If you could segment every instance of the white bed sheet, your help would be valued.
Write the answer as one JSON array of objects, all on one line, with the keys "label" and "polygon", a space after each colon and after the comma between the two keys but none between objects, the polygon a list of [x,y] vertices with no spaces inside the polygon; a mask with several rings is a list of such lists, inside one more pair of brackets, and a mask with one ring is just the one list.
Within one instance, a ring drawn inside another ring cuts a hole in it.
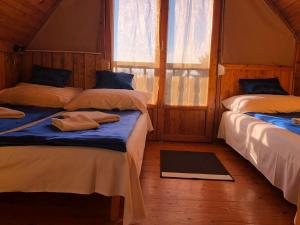
[{"label": "white bed sheet", "polygon": [[0,147],[0,192],[51,192],[84,194],[97,193],[107,196],[123,196],[125,199],[123,224],[126,225],[142,221],[145,217],[145,212],[143,198],[139,180],[139,176],[141,169],[147,133],[152,127],[149,121],[148,114],[144,113],[139,118],[133,131],[128,140],[126,153],[104,149],[88,147],[58,146],[16,146]]},{"label": "white bed sheet", "polygon": [[230,111],[228,111],[223,113],[219,130],[218,137],[223,139],[234,149],[253,164],[272,184],[282,190],[285,198],[291,203],[296,204],[300,185],[300,136],[287,130],[247,115]]}]

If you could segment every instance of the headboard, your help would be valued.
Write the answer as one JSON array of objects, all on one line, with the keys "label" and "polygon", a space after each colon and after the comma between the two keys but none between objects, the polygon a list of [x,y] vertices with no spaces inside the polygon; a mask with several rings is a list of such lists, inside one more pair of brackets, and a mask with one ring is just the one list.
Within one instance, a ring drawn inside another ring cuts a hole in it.
[{"label": "headboard", "polygon": [[109,69],[109,65],[104,57],[104,53],[91,53],[69,52],[59,52],[37,51],[25,51],[23,59],[23,73],[20,81],[26,81],[30,78],[32,69],[32,65],[34,64],[52,68],[65,69],[72,71],[72,75],[68,85],[71,86],[85,88],[92,88],[95,84],[96,78],[95,74],[97,70]]},{"label": "headboard", "polygon": [[244,65],[228,64],[224,64],[225,70],[225,74],[218,77],[218,90],[216,102],[216,125],[218,126],[222,114],[225,110],[221,104],[222,100],[232,96],[241,94],[239,86],[239,79],[244,78],[252,79],[259,78],[271,78],[276,77],[280,80],[281,85],[285,90],[291,94],[293,93],[294,69],[293,67],[283,66],[276,66],[254,65]]}]

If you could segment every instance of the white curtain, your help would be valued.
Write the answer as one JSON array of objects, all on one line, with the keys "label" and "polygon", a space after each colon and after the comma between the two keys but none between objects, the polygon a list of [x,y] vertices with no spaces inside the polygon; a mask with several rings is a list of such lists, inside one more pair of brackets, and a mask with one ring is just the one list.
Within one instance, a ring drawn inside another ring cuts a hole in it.
[{"label": "white curtain", "polygon": [[[213,0],[169,0],[167,63],[165,97],[165,104],[170,105],[207,105],[208,83],[208,77],[210,53],[210,48],[212,24]],[[114,0],[114,71],[126,71],[134,74],[134,89],[146,91],[152,93],[152,103],[156,103],[158,90],[158,69],[157,67],[159,58],[158,33],[159,0]]]},{"label": "white curtain", "polygon": [[156,49],[158,26],[158,7],[157,0],[115,0],[114,3],[115,7],[114,14],[114,71],[120,71],[129,72],[135,75],[133,83],[135,89],[145,91],[152,93],[152,103],[156,103],[158,88],[158,78],[155,73],[156,63]]},{"label": "white curtain", "polygon": [[210,51],[212,26],[213,4],[213,0],[169,0],[169,7],[168,37],[167,60],[166,82],[165,95],[165,104],[170,105],[199,105],[203,106],[207,104]]}]

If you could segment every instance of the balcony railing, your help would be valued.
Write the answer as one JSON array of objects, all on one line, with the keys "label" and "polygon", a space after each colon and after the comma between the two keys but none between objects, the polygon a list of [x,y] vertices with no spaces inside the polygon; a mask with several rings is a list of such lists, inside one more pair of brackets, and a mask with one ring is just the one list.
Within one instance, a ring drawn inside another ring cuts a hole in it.
[{"label": "balcony railing", "polygon": [[[166,74],[165,97],[164,101],[166,105],[202,106],[205,106],[207,103],[209,68],[203,68],[198,64],[176,64],[166,63]],[[135,89],[152,93],[152,98],[151,103],[155,104],[157,100],[159,73],[159,65],[155,63],[139,62],[114,62],[113,67],[115,71],[121,71],[135,74],[133,84]]]}]

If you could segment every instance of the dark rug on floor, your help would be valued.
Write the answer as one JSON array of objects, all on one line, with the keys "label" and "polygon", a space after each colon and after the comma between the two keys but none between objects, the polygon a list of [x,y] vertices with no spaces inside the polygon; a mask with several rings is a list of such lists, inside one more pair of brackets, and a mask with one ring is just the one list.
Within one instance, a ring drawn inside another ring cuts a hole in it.
[{"label": "dark rug on floor", "polygon": [[234,181],[233,177],[232,177],[213,152],[200,152],[180,151],[164,150],[160,150],[160,176],[163,178],[171,178],[194,179],[217,180],[230,181]]}]

